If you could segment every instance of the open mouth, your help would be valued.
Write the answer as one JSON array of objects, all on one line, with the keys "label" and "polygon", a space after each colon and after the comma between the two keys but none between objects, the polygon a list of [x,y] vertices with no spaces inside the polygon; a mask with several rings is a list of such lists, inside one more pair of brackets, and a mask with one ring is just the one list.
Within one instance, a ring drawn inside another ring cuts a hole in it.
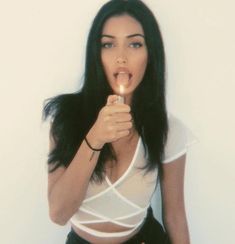
[{"label": "open mouth", "polygon": [[129,83],[131,78],[132,78],[132,74],[127,72],[116,72],[118,73],[114,73],[114,76],[116,81],[118,85],[128,86]]},{"label": "open mouth", "polygon": [[115,80],[116,79],[118,79],[118,77],[128,78],[130,80],[132,78],[132,74],[131,73],[123,72],[118,72],[114,73]]}]

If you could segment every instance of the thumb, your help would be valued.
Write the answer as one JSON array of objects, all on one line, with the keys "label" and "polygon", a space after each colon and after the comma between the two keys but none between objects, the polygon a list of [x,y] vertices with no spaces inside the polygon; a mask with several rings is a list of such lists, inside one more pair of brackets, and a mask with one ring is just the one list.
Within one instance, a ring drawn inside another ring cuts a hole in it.
[{"label": "thumb", "polygon": [[112,95],[108,96],[106,105],[110,105],[115,104],[115,103],[118,99],[118,95]]}]

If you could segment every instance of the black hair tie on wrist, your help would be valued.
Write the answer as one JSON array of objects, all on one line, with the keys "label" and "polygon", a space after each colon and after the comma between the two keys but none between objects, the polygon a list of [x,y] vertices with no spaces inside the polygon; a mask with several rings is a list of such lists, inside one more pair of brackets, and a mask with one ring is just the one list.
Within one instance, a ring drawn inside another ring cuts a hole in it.
[{"label": "black hair tie on wrist", "polygon": [[103,148],[99,149],[93,148],[88,141],[86,137],[85,136],[85,141],[89,148],[93,150],[94,151],[101,151],[102,149]]}]

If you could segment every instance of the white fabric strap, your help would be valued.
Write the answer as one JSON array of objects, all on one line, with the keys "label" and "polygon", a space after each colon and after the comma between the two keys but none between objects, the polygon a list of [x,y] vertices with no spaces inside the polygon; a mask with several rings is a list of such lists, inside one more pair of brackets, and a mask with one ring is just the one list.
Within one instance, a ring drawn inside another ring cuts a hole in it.
[{"label": "white fabric strap", "polygon": [[[95,223],[94,221],[101,222],[110,222],[117,225],[129,228],[134,228],[140,224],[143,220],[142,220],[138,223],[133,225],[127,224],[119,221],[117,220],[121,218],[119,218],[113,219],[109,218],[106,216],[99,214],[93,212],[88,210],[83,207],[79,209],[84,212],[85,212],[94,216],[100,218],[100,220],[96,220],[92,221],[93,222],[91,223]],[[91,221],[79,221],[79,223],[84,224],[90,224],[91,222]],[[122,216],[121,219],[124,219],[129,217],[129,215],[125,215],[127,216]],[[138,211],[137,214],[141,213],[142,212],[144,211],[142,210],[140,211]],[[146,211],[146,210],[147,209],[143,210]],[[76,222],[77,224],[77,221]]]},{"label": "white fabric strap", "polygon": [[80,229],[94,236],[106,238],[115,237],[121,237],[126,236],[130,234],[136,230],[144,221],[143,219],[140,223],[130,230],[121,232],[111,232],[113,233],[107,232],[103,232],[95,230],[81,224],[74,219],[72,217],[71,222],[75,225]]}]

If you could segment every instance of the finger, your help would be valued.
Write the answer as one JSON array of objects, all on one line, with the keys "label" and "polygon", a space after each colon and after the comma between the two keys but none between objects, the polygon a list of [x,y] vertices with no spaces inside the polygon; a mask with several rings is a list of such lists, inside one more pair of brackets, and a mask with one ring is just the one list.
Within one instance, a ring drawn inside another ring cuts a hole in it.
[{"label": "finger", "polygon": [[110,105],[115,104],[118,99],[118,96],[116,95],[112,95],[108,96],[106,105]]},{"label": "finger", "polygon": [[119,123],[115,125],[116,129],[116,130],[120,132],[121,131],[128,130],[132,128],[132,122],[126,122],[122,123]]},{"label": "finger", "polygon": [[116,140],[120,139],[121,138],[129,135],[130,131],[128,130],[123,131],[117,132]]},{"label": "finger", "polygon": [[130,106],[125,104],[112,104],[108,106],[107,105],[104,109],[104,112],[107,114],[124,113],[129,113],[130,111]]},{"label": "finger", "polygon": [[117,123],[124,122],[132,121],[132,117],[130,113],[117,113],[112,116],[113,117],[115,122]]}]

